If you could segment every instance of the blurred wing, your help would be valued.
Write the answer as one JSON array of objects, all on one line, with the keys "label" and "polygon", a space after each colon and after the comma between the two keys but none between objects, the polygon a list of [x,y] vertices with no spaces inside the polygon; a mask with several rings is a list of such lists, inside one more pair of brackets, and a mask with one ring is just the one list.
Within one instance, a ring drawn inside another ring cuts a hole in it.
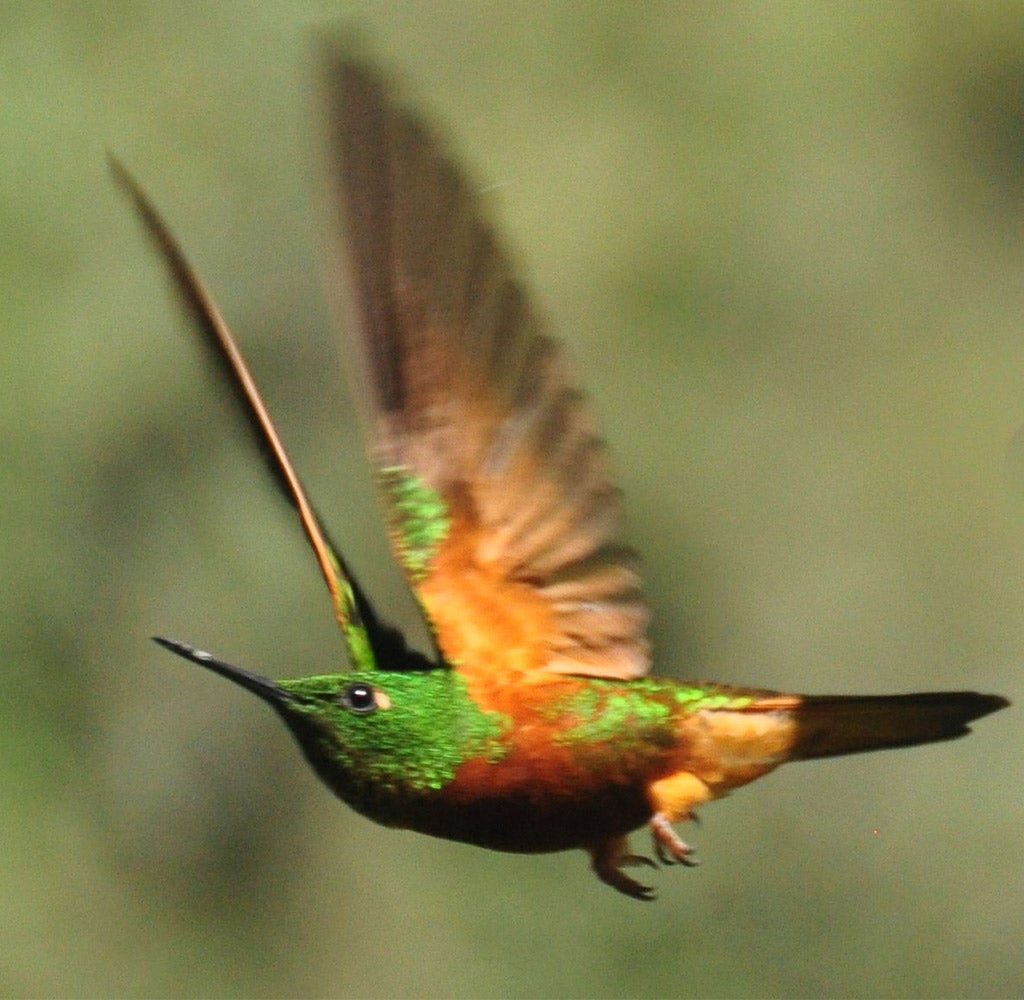
[{"label": "blurred wing", "polygon": [[375,74],[349,61],[334,61],[328,75],[334,163],[355,291],[358,352],[367,399],[369,448],[385,502],[391,542],[449,664],[470,675],[539,670],[619,678],[637,677],[648,669],[647,607],[641,595],[635,557],[617,542],[618,497],[609,480],[604,453],[578,393],[568,386],[561,349],[545,333],[464,179],[420,119],[395,105]]}]

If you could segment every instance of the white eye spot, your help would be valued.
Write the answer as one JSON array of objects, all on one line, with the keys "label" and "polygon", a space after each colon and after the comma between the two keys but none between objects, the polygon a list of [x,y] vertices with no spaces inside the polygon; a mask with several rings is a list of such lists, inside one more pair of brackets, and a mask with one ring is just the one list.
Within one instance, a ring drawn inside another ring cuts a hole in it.
[{"label": "white eye spot", "polygon": [[392,702],[389,696],[385,692],[378,688],[376,691],[376,702],[378,709],[387,709],[392,706]]}]

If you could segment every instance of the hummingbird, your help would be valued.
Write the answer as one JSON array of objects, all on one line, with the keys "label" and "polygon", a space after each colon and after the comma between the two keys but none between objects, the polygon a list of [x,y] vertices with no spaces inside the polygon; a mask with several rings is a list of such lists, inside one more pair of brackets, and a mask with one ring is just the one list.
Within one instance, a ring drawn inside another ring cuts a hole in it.
[{"label": "hummingbird", "polygon": [[694,866],[694,851],[673,828],[702,806],[786,763],[950,739],[969,733],[969,723],[1010,704],[1001,696],[964,691],[865,696],[798,694],[652,676],[647,610],[635,553],[619,541],[619,497],[611,481],[605,447],[568,373],[563,351],[529,298],[467,178],[430,125],[402,101],[371,64],[332,52],[324,60],[329,185],[338,287],[347,287],[345,337],[390,545],[428,626],[430,649],[420,652],[379,613],[320,521],[231,331],[164,219],[124,166],[112,158],[111,169],[162,256],[184,309],[229,383],[278,488],[294,508],[323,575],[350,662],[333,673],[273,681],[178,640],[153,637],[164,648],[224,677],[266,702],[288,726],[313,770],[348,806],[381,824],[507,852],[538,853],[583,848],[598,879],[630,897],[649,901],[656,893],[626,871],[655,861],[630,851],[628,834],[647,825],[658,862]]}]

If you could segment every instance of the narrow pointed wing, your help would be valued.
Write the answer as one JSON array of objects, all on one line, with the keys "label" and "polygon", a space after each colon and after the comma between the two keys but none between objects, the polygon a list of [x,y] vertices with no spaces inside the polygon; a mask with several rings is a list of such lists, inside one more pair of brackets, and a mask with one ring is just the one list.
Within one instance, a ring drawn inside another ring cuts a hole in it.
[{"label": "narrow pointed wing", "polygon": [[633,553],[617,543],[618,503],[600,443],[578,393],[568,385],[561,349],[545,332],[467,184],[434,136],[416,116],[397,106],[371,70],[337,59],[328,68],[333,161],[357,309],[354,337],[367,401],[369,447],[388,515],[391,542],[448,662],[466,673],[542,670],[627,679],[648,670],[647,618]]},{"label": "narrow pointed wing", "polygon": [[376,664],[375,653],[394,649],[398,640],[393,630],[380,623],[353,575],[327,536],[283,445],[250,371],[224,319],[204,284],[190,264],[167,225],[136,181],[120,162],[110,156],[110,166],[115,179],[132,199],[139,216],[164,258],[181,301],[193,319],[204,342],[225,374],[254,437],[281,492],[298,512],[304,531],[320,565],[338,622],[348,646],[353,665],[360,669],[372,669]]}]

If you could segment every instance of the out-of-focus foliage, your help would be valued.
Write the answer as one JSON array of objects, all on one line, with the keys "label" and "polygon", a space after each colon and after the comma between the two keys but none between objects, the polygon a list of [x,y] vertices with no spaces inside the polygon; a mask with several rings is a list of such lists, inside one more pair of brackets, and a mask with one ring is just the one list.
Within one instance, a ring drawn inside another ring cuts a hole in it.
[{"label": "out-of-focus foliage", "polygon": [[154,631],[193,641],[254,669],[285,676],[331,669],[343,655],[318,573],[286,506],[275,497],[170,298],[159,265],[105,171],[107,148],[128,162],[168,216],[232,322],[323,513],[382,604],[410,622],[409,604],[387,559],[321,283],[315,37],[327,26],[354,32],[444,126],[477,177],[590,393],[626,493],[630,540],[645,553],[660,671],[824,693],[972,687],[1020,698],[1024,654],[1024,472],[1008,445],[1024,422],[1024,9],[1018,4],[640,4],[268,3],[5,3],[0,11],[0,351],[0,563],[3,585],[0,727],[0,993],[5,995],[210,996],[1021,996],[1022,733],[1016,708],[984,722],[966,742],[789,768],[704,813],[699,871],[662,871],[659,903],[640,906],[597,884],[580,855],[513,858],[375,828],[317,785],[274,717],[245,694],[166,655],[146,640]]}]

